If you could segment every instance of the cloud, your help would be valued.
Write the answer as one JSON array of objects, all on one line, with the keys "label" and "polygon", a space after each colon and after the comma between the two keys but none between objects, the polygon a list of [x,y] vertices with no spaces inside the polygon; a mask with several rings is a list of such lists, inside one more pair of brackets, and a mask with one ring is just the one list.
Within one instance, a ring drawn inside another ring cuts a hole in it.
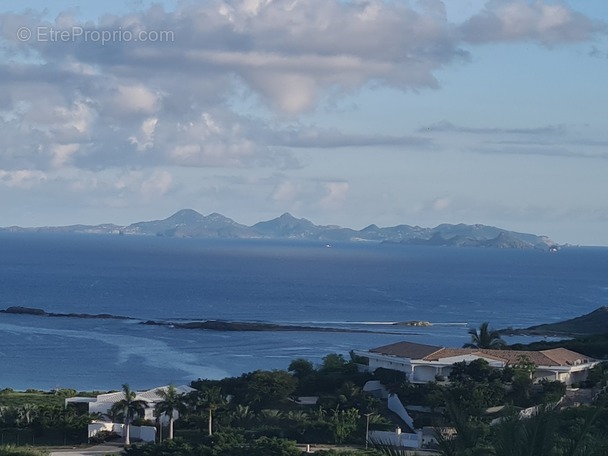
[{"label": "cloud", "polygon": [[441,211],[445,210],[450,206],[451,202],[451,198],[447,197],[443,197],[445,198],[439,198],[435,200],[432,204],[432,208],[437,211]]},{"label": "cloud", "polygon": [[0,185],[16,188],[30,188],[46,181],[46,174],[40,171],[28,170],[21,170],[7,171],[0,168]]},{"label": "cloud", "polygon": [[[465,127],[446,121],[442,121],[419,128],[416,132],[434,134],[434,141],[440,148],[443,142],[444,147],[453,147],[454,141],[454,135],[446,135],[443,139],[435,134],[452,133],[463,136],[468,135],[472,137],[463,150],[485,154],[535,156],[596,159],[607,159],[608,155],[605,150],[608,143],[607,141],[589,139],[579,125],[548,125],[536,127],[509,128],[497,127]],[[446,138],[450,143],[445,143]]]},{"label": "cloud", "polygon": [[320,206],[325,209],[330,209],[342,205],[346,199],[348,195],[349,189],[349,182],[338,181],[340,182],[327,182],[323,184],[326,193],[323,197],[320,202]]},{"label": "cloud", "polygon": [[485,135],[489,134],[524,135],[553,135],[565,133],[566,129],[564,125],[551,125],[539,127],[519,128],[507,128],[491,127],[492,128],[475,127],[477,128],[460,126],[447,121],[443,121],[422,127],[417,130],[420,133],[455,132],[459,133],[480,134]]},{"label": "cloud", "polygon": [[608,59],[608,51],[599,49],[598,47],[594,45],[591,48],[588,52],[588,55],[593,58],[606,59]]},{"label": "cloud", "polygon": [[344,204],[348,197],[350,186],[348,182],[341,180],[320,180],[302,179],[284,176],[275,176],[276,181],[270,195],[270,199],[275,205],[283,210],[288,210],[298,212],[303,211],[307,213],[311,213],[320,210],[324,211],[339,208]]},{"label": "cloud", "polygon": [[564,145],[555,143],[513,143],[495,142],[494,144],[489,143],[469,148],[470,151],[484,154],[507,155],[538,156],[552,157],[596,159],[608,160],[608,153],[602,148],[594,149],[582,149],[578,146],[565,147]]},{"label": "cloud", "polygon": [[278,202],[291,202],[295,200],[300,195],[301,189],[299,185],[291,181],[283,181],[279,182],[273,190],[271,195],[271,199]]},{"label": "cloud", "polygon": [[426,138],[413,136],[397,136],[374,134],[359,134],[345,133],[335,129],[323,129],[300,126],[296,128],[285,129],[274,132],[274,140],[275,144],[287,147],[300,148],[342,148],[379,146],[400,147],[423,147],[430,144],[430,140]]},{"label": "cloud", "polygon": [[[406,2],[375,0],[346,2],[338,0],[211,0],[204,2],[183,2],[170,12],[157,5],[121,15],[107,15],[96,21],[82,22],[67,12],[50,21],[35,12],[0,14],[0,36],[3,40],[0,68],[0,132],[3,138],[0,168],[7,170],[48,170],[73,167],[93,171],[115,168],[137,169],[163,166],[284,169],[301,166],[291,148],[385,147],[426,147],[431,141],[421,136],[354,133],[293,123],[293,119],[320,106],[328,97],[347,96],[369,86],[384,86],[406,91],[438,88],[437,71],[456,62],[467,61],[469,52],[464,46],[495,41],[531,41],[547,45],[589,39],[602,28],[594,22],[560,3],[513,1],[490,2],[484,10],[461,24],[449,23],[442,2],[425,2],[415,7]],[[238,111],[243,98],[256,106],[263,104],[274,116],[256,118]],[[20,40],[23,26],[32,33],[31,39]],[[434,126],[443,131],[463,129],[446,124]],[[505,133],[533,134],[542,132],[524,129]],[[468,133],[486,132],[469,128]]]},{"label": "cloud", "polygon": [[154,114],[159,110],[161,98],[160,94],[154,92],[141,84],[135,84],[131,85],[120,85],[116,88],[116,92],[113,98],[112,103],[114,108],[113,115],[128,114],[136,115],[139,114],[150,115]]},{"label": "cloud", "polygon": [[567,6],[559,3],[555,4],[542,1],[512,0],[514,1],[492,0],[486,6],[483,11],[467,20],[460,28],[463,40],[472,43],[504,42],[515,41],[527,41],[538,42],[548,46],[564,43],[569,43],[585,41],[593,37],[597,32],[606,30],[606,25],[590,19]]}]

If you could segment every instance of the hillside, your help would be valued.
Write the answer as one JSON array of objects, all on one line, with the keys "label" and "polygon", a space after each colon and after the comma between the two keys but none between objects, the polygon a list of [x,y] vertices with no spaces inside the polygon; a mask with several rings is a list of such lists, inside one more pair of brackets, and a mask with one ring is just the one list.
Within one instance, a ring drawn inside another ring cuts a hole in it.
[{"label": "hillside", "polygon": [[486,225],[442,224],[434,228],[425,228],[403,224],[391,227],[382,227],[372,224],[360,230],[332,225],[328,226],[317,225],[304,218],[297,218],[287,212],[276,218],[246,226],[215,212],[206,216],[191,209],[183,209],[165,219],[138,222],[125,226],[106,224],[93,226],[77,225],[54,227],[23,228],[14,226],[0,229],[6,232],[42,232],[147,235],[188,238],[286,239],[315,240],[325,242],[352,241],[370,241],[400,244],[463,247],[479,247],[552,250],[557,250],[557,244],[545,236],[510,231]]},{"label": "hillside", "polygon": [[533,326],[523,329],[504,329],[499,332],[506,334],[536,335],[553,336],[588,336],[608,334],[608,306],[603,306],[587,314],[567,320],[555,323],[544,324]]}]

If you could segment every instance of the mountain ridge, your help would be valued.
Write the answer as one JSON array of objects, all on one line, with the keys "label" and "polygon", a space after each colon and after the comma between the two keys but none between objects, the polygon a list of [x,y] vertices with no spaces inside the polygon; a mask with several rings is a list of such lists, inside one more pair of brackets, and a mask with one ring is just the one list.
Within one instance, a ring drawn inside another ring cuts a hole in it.
[{"label": "mountain ridge", "polygon": [[114,224],[53,226],[26,228],[13,226],[0,229],[5,232],[46,232],[135,235],[149,235],[169,237],[259,239],[289,239],[316,240],[324,242],[351,241],[370,241],[397,244],[445,246],[460,247],[483,247],[552,250],[557,250],[560,246],[546,236],[515,232],[487,225],[441,224],[433,228],[427,228],[402,224],[390,227],[380,227],[375,224],[371,224],[360,230],[333,225],[325,226],[316,224],[305,218],[298,218],[287,212],[273,219],[258,222],[250,226],[241,224],[221,214],[215,212],[206,216],[192,209],[183,209],[164,219],[137,222],[124,226]]}]

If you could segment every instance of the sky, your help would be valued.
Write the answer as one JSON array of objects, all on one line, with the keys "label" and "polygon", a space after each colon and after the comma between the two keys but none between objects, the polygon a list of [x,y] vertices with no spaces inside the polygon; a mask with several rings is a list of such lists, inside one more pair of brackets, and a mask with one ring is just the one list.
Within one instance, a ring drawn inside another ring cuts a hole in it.
[{"label": "sky", "polygon": [[150,1],[3,0],[0,11],[0,227],[112,223],[122,224],[164,218],[180,209],[191,208],[205,214],[217,212],[248,225],[288,212],[320,224],[333,224],[360,229],[372,223],[382,226],[405,224],[431,227],[443,223],[477,223],[548,236],[559,243],[608,246],[608,3],[603,0],[568,1],[532,0],[250,0]]}]

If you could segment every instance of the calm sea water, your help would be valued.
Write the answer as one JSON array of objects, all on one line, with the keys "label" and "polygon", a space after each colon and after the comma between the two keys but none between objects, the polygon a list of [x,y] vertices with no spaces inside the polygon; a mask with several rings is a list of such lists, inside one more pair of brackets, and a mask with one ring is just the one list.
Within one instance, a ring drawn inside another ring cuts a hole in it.
[{"label": "calm sea water", "polygon": [[[19,234],[0,235],[0,309],[16,305],[42,308],[49,312],[108,313],[141,319],[170,320],[217,319],[346,327],[370,330],[370,334],[287,332],[222,332],[187,330],[141,325],[138,321],[92,320],[0,314],[0,387],[35,388],[117,389],[126,381],[137,390],[169,383],[181,384],[200,377],[219,378],[257,369],[285,368],[297,356],[319,361],[326,353],[362,349],[403,340],[459,346],[468,341],[467,329],[487,320],[494,327],[522,327],[574,317],[608,304],[608,248],[567,248],[555,254],[532,251],[401,246],[363,243],[326,244],[310,242],[228,241],[119,236]],[[434,324],[428,328],[394,327],[385,323],[424,319]]]}]

